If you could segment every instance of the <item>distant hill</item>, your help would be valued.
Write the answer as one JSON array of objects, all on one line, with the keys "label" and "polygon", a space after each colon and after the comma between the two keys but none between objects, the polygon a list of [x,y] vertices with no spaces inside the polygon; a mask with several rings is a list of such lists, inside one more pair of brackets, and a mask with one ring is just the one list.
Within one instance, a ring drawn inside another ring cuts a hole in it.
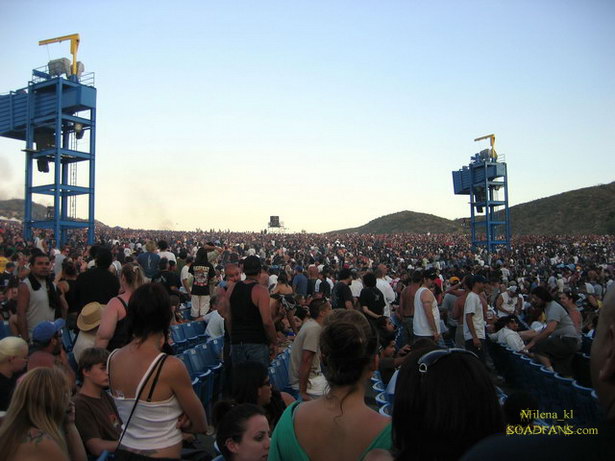
[{"label": "distant hill", "polygon": [[537,234],[544,235],[569,234],[615,234],[615,182],[612,183],[579,189],[570,191],[518,205],[510,208],[512,231],[515,235]]},{"label": "distant hill", "polygon": [[[24,213],[24,199],[10,199],[8,200],[0,200],[0,216],[7,218],[16,218],[23,221]],[[47,215],[47,206],[36,203],[33,203],[33,210],[32,208],[33,219],[38,220],[44,220]],[[99,221],[95,220],[95,224],[105,226],[104,224]]]},{"label": "distant hill", "polygon": [[358,233],[362,234],[367,233],[377,234],[400,233],[425,233],[429,232],[437,234],[461,232],[463,228],[460,222],[455,221],[440,217],[430,214],[414,212],[406,210],[375,219],[362,226],[355,228],[345,229],[332,232],[339,233]]},{"label": "distant hill", "polygon": [[[612,183],[579,189],[517,205],[510,208],[512,231],[514,235],[538,234],[543,235],[572,234],[615,234],[615,182]],[[334,233],[371,233],[378,234],[401,233],[425,233],[429,232],[433,234],[463,232],[467,232],[462,225],[464,219],[450,220],[433,215],[408,211],[403,211],[375,219],[362,226],[330,232]]]},{"label": "distant hill", "polygon": [[[574,190],[510,207],[512,230],[514,235],[538,234],[543,235],[572,234],[608,234],[615,235],[615,182]],[[430,214],[408,211],[402,211],[375,219],[362,226],[334,231],[329,233],[371,233],[375,234],[410,233],[430,233],[434,234],[451,233],[468,233],[462,223],[463,219],[451,220]],[[0,217],[23,219],[24,200],[20,199],[0,200]],[[35,203],[33,207],[33,219],[44,219],[46,215],[46,207]],[[97,221],[97,225],[105,225]]]},{"label": "distant hill", "polygon": [[[24,199],[10,199],[8,200],[0,200],[0,216],[8,218],[16,218],[23,221],[24,213]],[[35,220],[45,219],[47,211],[45,206],[37,203],[33,203],[32,213]]]}]

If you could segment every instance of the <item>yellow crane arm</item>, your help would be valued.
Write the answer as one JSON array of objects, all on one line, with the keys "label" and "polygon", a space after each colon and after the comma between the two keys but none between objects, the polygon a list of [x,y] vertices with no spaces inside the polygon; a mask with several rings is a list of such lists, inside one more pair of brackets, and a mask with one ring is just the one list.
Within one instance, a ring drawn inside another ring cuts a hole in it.
[{"label": "yellow crane arm", "polygon": [[70,51],[72,55],[72,74],[77,76],[77,53],[79,45],[80,39],[79,34],[73,34],[44,40],[39,41],[39,46],[53,43],[57,43],[65,41],[69,39],[71,43],[70,47]]},{"label": "yellow crane arm", "polygon": [[475,138],[474,141],[479,141],[483,140],[488,139],[490,140],[491,154],[491,156],[496,160],[497,156],[495,149],[495,143],[496,139],[495,134],[490,134],[481,137]]}]

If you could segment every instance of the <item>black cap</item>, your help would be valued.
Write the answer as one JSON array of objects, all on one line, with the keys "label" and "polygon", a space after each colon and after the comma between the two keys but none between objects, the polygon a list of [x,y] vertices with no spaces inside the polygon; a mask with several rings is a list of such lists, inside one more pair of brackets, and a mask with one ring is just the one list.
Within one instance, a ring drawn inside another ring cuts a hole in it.
[{"label": "black cap", "polygon": [[246,275],[257,275],[261,270],[261,263],[259,257],[255,256],[248,256],[243,262],[243,270]]}]

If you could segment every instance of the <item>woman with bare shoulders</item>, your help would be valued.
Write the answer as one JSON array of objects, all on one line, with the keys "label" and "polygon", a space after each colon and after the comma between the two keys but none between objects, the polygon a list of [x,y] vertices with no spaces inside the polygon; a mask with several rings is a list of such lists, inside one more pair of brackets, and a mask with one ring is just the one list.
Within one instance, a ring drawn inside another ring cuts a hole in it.
[{"label": "woman with bare shoulders", "polygon": [[122,267],[120,274],[120,295],[111,299],[107,304],[102,314],[100,326],[97,332],[96,337],[95,347],[105,348],[110,351],[122,347],[131,340],[127,335],[125,326],[127,313],[127,307],[133,293],[138,288],[144,283],[144,276],[141,268],[138,264],[128,263]]},{"label": "woman with bare shoulders", "polygon": [[87,456],[75,424],[74,406],[71,402],[69,384],[64,373],[58,368],[39,367],[27,373],[15,389],[10,405],[0,427],[0,459],[10,461],[33,461],[37,460],[54,461],[86,461]]},{"label": "woman with bare shoulders", "polygon": [[301,403],[295,402],[286,409],[273,433],[268,460],[301,461],[337,460],[341,461],[362,460],[368,451],[379,448],[387,450],[391,448],[391,430],[390,419],[369,408],[365,403],[365,391],[371,375],[378,367],[378,346],[377,333],[363,315],[356,311],[346,310],[337,310],[327,318],[320,337],[320,346],[329,390],[323,397]]},{"label": "woman with bare shoulders", "polygon": [[126,327],[131,341],[125,346],[112,352],[108,360],[109,387],[123,424],[123,434],[114,460],[149,459],[180,459],[182,442],[182,432],[205,433],[207,426],[205,412],[199,399],[194,392],[188,372],[184,364],[178,359],[162,352],[167,340],[172,314],[169,296],[163,285],[156,283],[148,283],[137,289],[130,299]]}]

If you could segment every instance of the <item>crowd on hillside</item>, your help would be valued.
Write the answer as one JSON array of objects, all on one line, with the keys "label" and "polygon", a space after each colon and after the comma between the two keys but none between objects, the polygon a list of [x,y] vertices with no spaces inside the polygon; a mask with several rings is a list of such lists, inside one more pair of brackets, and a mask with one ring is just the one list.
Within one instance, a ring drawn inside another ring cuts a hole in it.
[{"label": "crowd on hillside", "polygon": [[[512,247],[492,253],[472,249],[466,237],[450,234],[288,234],[150,231],[103,227],[96,232],[96,245],[86,245],[84,233],[74,232],[63,246],[57,246],[50,231],[36,230],[32,241],[24,241],[20,223],[0,220],[0,267],[1,309],[6,337],[0,340],[0,411],[5,412],[0,430],[0,459],[83,459],[114,452],[114,459],[181,459],[197,434],[215,431],[219,460],[432,459],[486,458],[485,444],[495,437],[503,447],[509,442],[502,435],[509,420],[498,401],[496,374],[487,344],[498,344],[526,356],[552,372],[571,377],[573,358],[580,350],[584,338],[600,345],[598,353],[592,353],[592,381],[608,416],[599,436],[558,443],[567,460],[592,447],[612,456],[614,446],[606,444],[613,432],[615,338],[607,333],[615,328],[615,236],[526,236],[513,239]],[[193,378],[176,352],[171,326],[186,321],[205,322],[205,336],[223,339],[223,399],[208,413],[194,391]],[[395,389],[392,419],[366,405],[366,388],[374,373]],[[271,388],[271,359],[288,352],[288,388]],[[63,346],[69,331],[77,337],[69,355]],[[538,453],[540,439],[516,444]],[[190,459],[210,459],[196,450]],[[492,451],[491,458],[503,457],[503,453]]]}]

